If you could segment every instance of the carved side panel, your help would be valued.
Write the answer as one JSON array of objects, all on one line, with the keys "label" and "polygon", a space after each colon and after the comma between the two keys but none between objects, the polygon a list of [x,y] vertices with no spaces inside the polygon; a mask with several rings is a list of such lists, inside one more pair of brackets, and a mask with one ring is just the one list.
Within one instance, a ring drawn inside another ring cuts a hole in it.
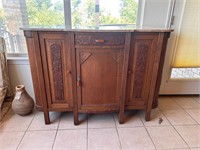
[{"label": "carved side panel", "polygon": [[148,45],[144,43],[139,43],[137,52],[136,63],[135,70],[134,81],[133,94],[133,98],[141,98],[142,94],[144,80],[145,76],[145,72],[147,63],[148,55]]},{"label": "carved side panel", "polygon": [[83,62],[84,62],[89,58],[92,53],[88,53],[86,52],[84,53],[80,53],[80,63],[83,64]]},{"label": "carved side panel", "polygon": [[55,99],[58,100],[63,100],[64,98],[64,94],[63,90],[64,92],[63,79],[62,64],[61,47],[58,43],[54,43],[52,44],[51,44],[50,48],[51,60],[53,80],[54,88]]},{"label": "carved side panel", "polygon": [[119,63],[121,60],[123,55],[120,53],[110,53],[110,56],[117,62],[115,63]]}]

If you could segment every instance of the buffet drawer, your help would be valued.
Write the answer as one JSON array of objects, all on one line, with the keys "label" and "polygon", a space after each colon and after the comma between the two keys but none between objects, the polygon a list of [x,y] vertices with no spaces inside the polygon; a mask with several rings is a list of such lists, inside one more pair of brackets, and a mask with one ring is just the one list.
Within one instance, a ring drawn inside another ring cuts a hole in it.
[{"label": "buffet drawer", "polygon": [[113,46],[124,45],[125,43],[125,34],[121,33],[122,34],[105,34],[105,33],[103,34],[99,33],[100,34],[95,34],[91,33],[92,34],[75,34],[75,45],[80,46],[97,46],[101,45],[106,46]]}]

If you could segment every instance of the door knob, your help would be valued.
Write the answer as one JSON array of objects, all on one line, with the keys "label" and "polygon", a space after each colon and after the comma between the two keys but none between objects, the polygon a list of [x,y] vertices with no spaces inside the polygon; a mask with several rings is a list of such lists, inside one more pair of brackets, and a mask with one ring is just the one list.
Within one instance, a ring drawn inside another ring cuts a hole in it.
[{"label": "door knob", "polygon": [[67,74],[71,74],[71,71],[69,70],[67,70]]}]

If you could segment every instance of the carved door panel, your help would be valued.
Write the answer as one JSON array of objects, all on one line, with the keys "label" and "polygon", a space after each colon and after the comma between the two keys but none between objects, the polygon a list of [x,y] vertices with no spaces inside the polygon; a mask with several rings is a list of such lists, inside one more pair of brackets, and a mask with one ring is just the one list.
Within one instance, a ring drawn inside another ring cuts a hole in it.
[{"label": "carved door panel", "polygon": [[155,81],[151,81],[151,77],[153,70],[154,59],[156,50],[157,36],[157,34],[138,34],[140,33],[132,35],[131,41],[131,45],[128,74],[127,91],[126,105],[131,106],[136,106],[137,108],[141,107],[141,108],[146,106],[147,104],[150,88],[151,82],[157,82]]},{"label": "carved door panel", "polygon": [[118,110],[119,106],[122,82],[123,58],[124,54],[122,49],[85,49],[76,49],[77,76],[77,82],[78,98],[79,110],[88,110],[97,112],[100,111],[107,111]]},{"label": "carved door panel", "polygon": [[47,95],[48,103],[48,107],[56,109],[56,108],[61,109],[72,107],[72,86],[71,73],[70,46],[69,41],[68,34],[54,33],[51,34],[47,33],[42,33],[38,35],[40,36],[40,38],[42,58],[44,73],[45,82]]}]

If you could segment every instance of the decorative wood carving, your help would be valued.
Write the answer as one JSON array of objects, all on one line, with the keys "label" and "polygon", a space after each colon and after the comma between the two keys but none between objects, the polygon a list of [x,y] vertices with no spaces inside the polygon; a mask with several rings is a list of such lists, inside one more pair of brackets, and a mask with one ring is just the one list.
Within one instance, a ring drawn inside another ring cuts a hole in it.
[{"label": "decorative wood carving", "polygon": [[[102,35],[103,36],[99,35],[98,36],[94,35],[86,35],[78,34],[76,35],[75,36],[75,44],[78,45],[102,45],[100,44],[107,45],[123,45],[125,43],[125,39],[124,36],[122,36],[116,35],[117,36],[112,36],[106,35],[108,36]],[[104,42],[103,43],[99,43],[94,40],[104,40]]]},{"label": "decorative wood carving", "polygon": [[83,62],[84,62],[90,57],[92,53],[80,53],[80,63],[83,64]]},{"label": "decorative wood carving", "polygon": [[120,45],[124,44],[124,40],[125,40],[123,36],[116,36],[113,38],[109,38],[109,40],[108,44],[111,45]]},{"label": "decorative wood carving", "polygon": [[75,41],[76,45],[87,45],[91,43],[92,43],[96,42],[91,38],[95,38],[89,35],[76,35],[75,37]]},{"label": "decorative wood carving", "polygon": [[148,52],[148,45],[144,43],[140,43],[138,46],[136,62],[136,64],[134,78],[134,83],[133,94],[133,98],[141,98],[142,94],[142,89],[144,81],[145,71],[146,66],[147,62]]},{"label": "decorative wood carving", "polygon": [[122,57],[122,54],[118,53],[109,53],[112,58],[118,63],[119,63]]},{"label": "decorative wood carving", "polygon": [[63,100],[64,98],[64,92],[63,81],[62,64],[61,47],[58,43],[55,43],[50,46],[51,54],[52,70],[53,77],[54,81],[55,99],[58,100]]}]

